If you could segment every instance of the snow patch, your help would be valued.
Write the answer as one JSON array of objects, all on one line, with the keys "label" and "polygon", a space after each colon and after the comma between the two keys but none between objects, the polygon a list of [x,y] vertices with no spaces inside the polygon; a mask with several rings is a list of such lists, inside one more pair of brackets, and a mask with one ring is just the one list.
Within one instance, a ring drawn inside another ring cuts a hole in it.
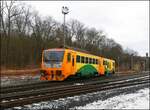
[{"label": "snow patch", "polygon": [[73,108],[74,109],[138,109],[136,108],[141,109],[149,109],[149,89],[147,88],[145,89],[140,90],[135,93],[128,94],[116,96],[103,101],[101,100],[96,101],[92,103],[88,104],[84,106],[81,106]]},{"label": "snow patch", "polygon": [[23,108],[19,106],[17,107],[15,107],[13,108],[19,110]]},{"label": "snow patch", "polygon": [[73,85],[84,85],[84,83],[76,83]]},{"label": "snow patch", "polygon": [[29,75],[31,76],[27,75],[17,76],[11,76],[9,77],[5,76],[1,77],[1,87],[6,86],[12,86],[10,85],[14,86],[12,85],[17,85],[29,83],[36,82],[40,82],[40,75],[36,74],[38,75],[33,76]]},{"label": "snow patch", "polygon": [[[60,98],[56,100],[43,101],[38,103],[35,103],[23,106],[22,108],[23,110],[27,110],[46,109],[102,109],[102,108],[106,109],[110,108],[108,109],[121,109],[128,108],[126,109],[133,108],[145,108],[143,109],[149,108],[148,103],[149,105],[149,85],[146,85],[142,84],[144,85],[139,85],[114,89],[111,90],[99,91],[91,93],[88,93],[80,95],[73,96],[64,98]],[[148,89],[143,89],[146,88]]]}]

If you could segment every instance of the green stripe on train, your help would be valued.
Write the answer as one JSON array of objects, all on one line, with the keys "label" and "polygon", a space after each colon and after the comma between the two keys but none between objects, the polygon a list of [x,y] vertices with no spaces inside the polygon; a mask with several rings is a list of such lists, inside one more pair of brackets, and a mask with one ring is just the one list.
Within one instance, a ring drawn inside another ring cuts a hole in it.
[{"label": "green stripe on train", "polygon": [[84,76],[85,77],[92,76],[96,75],[94,74],[98,72],[97,71],[95,67],[89,64],[85,65],[82,67],[77,71],[78,75]]}]

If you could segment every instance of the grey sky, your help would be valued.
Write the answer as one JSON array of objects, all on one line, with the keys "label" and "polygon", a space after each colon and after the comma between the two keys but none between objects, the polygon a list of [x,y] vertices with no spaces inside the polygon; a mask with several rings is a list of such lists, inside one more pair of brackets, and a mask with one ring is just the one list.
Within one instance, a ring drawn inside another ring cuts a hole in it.
[{"label": "grey sky", "polygon": [[85,26],[90,27],[94,27],[98,30],[103,30],[107,35],[107,37],[114,39],[114,40],[122,45],[124,49],[127,48],[127,47],[136,51],[140,54],[138,55],[145,56],[145,52],[149,52],[149,2],[147,1],[93,1],[42,1],[29,1],[25,3],[32,5],[30,6],[34,7],[37,11],[39,11],[40,15],[45,16],[51,16],[56,20],[62,23],[63,21],[63,16],[61,12],[61,11],[62,6],[68,6],[70,11],[68,15],[66,20],[72,19],[76,19],[85,24]]}]

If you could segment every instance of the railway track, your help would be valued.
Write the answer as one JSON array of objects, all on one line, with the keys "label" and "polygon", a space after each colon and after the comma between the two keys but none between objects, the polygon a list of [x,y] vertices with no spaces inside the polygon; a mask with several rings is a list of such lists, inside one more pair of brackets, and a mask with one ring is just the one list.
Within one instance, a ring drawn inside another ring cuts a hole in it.
[{"label": "railway track", "polygon": [[[60,82],[45,81],[33,83],[28,84],[24,84],[20,85],[12,86],[1,87],[0,93],[2,94],[7,93],[11,93],[21,91],[26,91],[34,89],[46,88],[47,87],[52,87],[64,85],[68,85],[76,83],[82,83],[90,81],[100,80],[104,81],[103,80],[111,79],[109,80],[114,79],[120,79],[120,78],[124,79],[127,75],[121,76],[121,77],[115,74],[116,75],[114,75],[110,77],[103,77],[105,76],[99,77],[88,79],[79,79],[66,81]],[[134,74],[130,76],[127,77],[137,77],[145,74]]]},{"label": "railway track", "polygon": [[54,87],[40,88],[40,89],[25,91],[26,92],[20,91],[22,92],[16,92],[4,94],[1,95],[1,107],[3,108],[7,108],[17,106],[21,106],[27,104],[29,104],[42,101],[55,99],[63,97],[76,95],[79,94],[87,93],[97,91],[112,89],[123,87],[136,85],[143,84],[148,84],[149,86],[149,76],[148,74],[146,75],[137,75],[133,77],[133,76],[127,79],[128,78],[120,79],[122,78],[115,80],[110,79],[106,81],[106,80],[104,81],[98,80],[84,83],[83,85],[75,85],[69,84],[71,85],[66,85]]},{"label": "railway track", "polygon": [[[5,100],[3,99],[7,100],[19,98],[21,97],[22,98],[29,96],[41,95],[44,94],[55,91],[57,89],[58,90],[62,90],[62,88],[68,88],[68,86],[70,87],[71,86],[76,86],[76,85],[63,85],[63,86],[47,88],[38,89],[34,90],[17,92],[12,94],[13,93],[1,94],[1,100]],[[109,82],[103,81],[104,82],[98,81],[92,81],[94,82],[89,82],[83,83],[87,85],[96,84],[100,84],[104,86],[108,83],[109,83]],[[113,84],[117,81],[115,80],[110,82],[112,83],[113,83]],[[142,78],[141,76],[140,80],[144,78],[146,77],[144,77]],[[123,82],[121,80],[118,80],[120,83],[120,81]],[[139,80],[139,78],[135,78],[138,80]],[[147,78],[148,80],[148,77]]]}]

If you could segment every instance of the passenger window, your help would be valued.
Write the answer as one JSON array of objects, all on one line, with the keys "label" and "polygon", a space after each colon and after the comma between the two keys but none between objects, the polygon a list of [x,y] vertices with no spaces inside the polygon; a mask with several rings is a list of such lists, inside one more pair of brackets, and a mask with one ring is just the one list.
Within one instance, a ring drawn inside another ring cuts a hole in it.
[{"label": "passenger window", "polygon": [[81,56],[77,55],[76,60],[76,62],[80,62],[80,57]]},{"label": "passenger window", "polygon": [[104,60],[103,63],[103,65],[107,65],[107,61]]},{"label": "passenger window", "polygon": [[93,64],[95,64],[95,59],[93,57]]},{"label": "passenger window", "polygon": [[86,63],[88,63],[88,57],[86,57]]},{"label": "passenger window", "polygon": [[68,53],[67,56],[67,61],[70,62],[71,60],[71,53]]},{"label": "passenger window", "polygon": [[91,64],[92,63],[92,59],[90,57],[89,59],[89,63]]},{"label": "passenger window", "polygon": [[98,60],[96,58],[96,64],[98,64]]},{"label": "passenger window", "polygon": [[82,55],[81,59],[81,63],[84,63],[84,57]]}]

